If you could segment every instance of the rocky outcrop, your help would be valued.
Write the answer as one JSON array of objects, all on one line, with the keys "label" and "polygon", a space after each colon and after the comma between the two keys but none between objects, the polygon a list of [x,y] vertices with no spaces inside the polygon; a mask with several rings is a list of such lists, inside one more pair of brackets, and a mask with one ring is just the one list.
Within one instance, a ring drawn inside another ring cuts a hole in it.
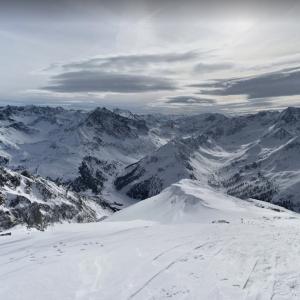
[{"label": "rocky outcrop", "polygon": [[4,168],[0,168],[0,229],[6,229],[19,224],[23,224],[29,227],[33,227],[42,230],[50,224],[57,222],[69,221],[76,222],[87,222],[96,221],[99,217],[93,208],[91,201],[75,193],[67,190],[48,180],[31,175],[27,172],[18,173]]}]

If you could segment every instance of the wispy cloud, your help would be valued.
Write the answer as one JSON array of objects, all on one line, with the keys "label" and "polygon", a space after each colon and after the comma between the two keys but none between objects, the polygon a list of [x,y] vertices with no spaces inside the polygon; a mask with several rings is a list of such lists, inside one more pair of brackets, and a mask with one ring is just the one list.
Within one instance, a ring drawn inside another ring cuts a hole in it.
[{"label": "wispy cloud", "polygon": [[67,70],[79,70],[93,70],[120,71],[135,71],[138,69],[144,69],[150,66],[156,66],[161,67],[162,64],[167,64],[180,63],[194,60],[199,57],[199,53],[195,51],[188,51],[190,52],[176,53],[152,54],[141,54],[123,55],[103,57],[89,59],[71,63],[65,64],[62,67]]},{"label": "wispy cloud", "polygon": [[230,69],[234,68],[235,65],[233,63],[227,62],[223,62],[225,63],[209,63],[211,64],[205,63],[199,63],[195,65],[194,70],[197,73],[210,73],[218,71],[230,70]]},{"label": "wispy cloud", "polygon": [[175,96],[171,97],[168,97],[166,103],[173,104],[214,104],[215,102],[215,100],[211,99],[198,97],[194,96]]},{"label": "wispy cloud", "polygon": [[250,101],[252,99],[263,98],[280,97],[285,96],[300,95],[300,67],[293,67],[295,68],[284,69],[280,71],[268,73],[261,75],[253,76],[249,78],[238,78],[222,80],[219,80],[213,83],[207,83],[191,86],[201,88],[200,94],[203,94],[217,96],[246,95]]}]

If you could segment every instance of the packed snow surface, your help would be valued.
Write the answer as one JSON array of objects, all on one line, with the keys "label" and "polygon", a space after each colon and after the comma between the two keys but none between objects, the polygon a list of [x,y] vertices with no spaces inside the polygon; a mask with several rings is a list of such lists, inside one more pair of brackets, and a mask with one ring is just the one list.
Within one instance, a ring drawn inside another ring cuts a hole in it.
[{"label": "packed snow surface", "polygon": [[300,220],[298,215],[277,206],[254,200],[243,201],[200,186],[185,179],[165,190],[159,195],[134,205],[114,215],[103,222],[84,224],[63,224],[50,227],[44,232],[17,227],[13,229],[11,236],[0,236],[0,299],[11,300],[34,300],[38,299],[49,300],[77,300],[169,299],[208,300],[219,299],[270,299],[275,300],[300,299]]}]

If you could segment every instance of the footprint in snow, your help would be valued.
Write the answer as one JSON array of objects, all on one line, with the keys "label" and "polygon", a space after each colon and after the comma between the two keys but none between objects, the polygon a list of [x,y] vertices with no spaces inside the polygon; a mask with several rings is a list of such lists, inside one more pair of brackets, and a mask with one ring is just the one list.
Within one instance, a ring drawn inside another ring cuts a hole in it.
[{"label": "footprint in snow", "polygon": [[187,262],[188,260],[188,258],[182,258],[178,260],[181,262]]}]

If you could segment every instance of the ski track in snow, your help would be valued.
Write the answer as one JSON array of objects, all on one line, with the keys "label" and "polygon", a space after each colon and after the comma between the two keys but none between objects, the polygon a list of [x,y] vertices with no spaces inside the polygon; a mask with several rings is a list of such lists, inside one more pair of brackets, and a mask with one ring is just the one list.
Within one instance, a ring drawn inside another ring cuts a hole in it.
[{"label": "ski track in snow", "polygon": [[23,229],[15,229],[10,237],[0,237],[0,299],[46,299],[99,299],[103,300],[118,299],[234,299],[270,299],[275,300],[300,299],[300,277],[299,264],[300,249],[299,220],[257,220],[247,224],[186,224],[162,225],[141,221],[137,222],[112,222],[88,224],[71,224],[59,225],[49,229],[45,232],[27,231]]}]

